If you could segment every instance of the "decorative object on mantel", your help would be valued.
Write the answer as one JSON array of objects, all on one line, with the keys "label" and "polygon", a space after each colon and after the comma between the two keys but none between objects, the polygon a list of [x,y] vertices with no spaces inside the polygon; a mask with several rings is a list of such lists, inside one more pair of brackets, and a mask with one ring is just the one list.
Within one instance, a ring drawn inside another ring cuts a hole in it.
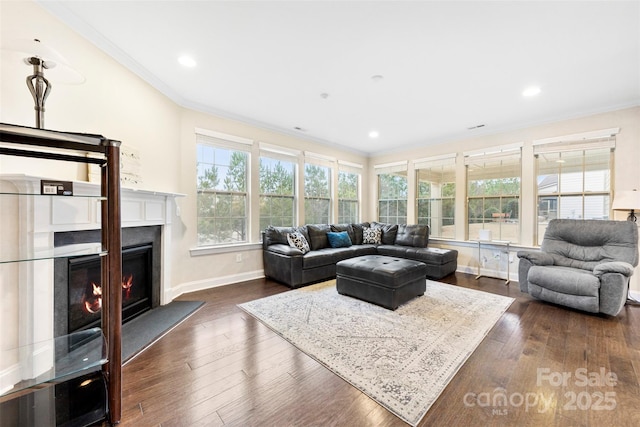
[{"label": "decorative object on mantel", "polygon": [[60,53],[48,46],[44,44],[38,39],[23,39],[11,40],[3,44],[2,49],[3,56],[10,53],[20,57],[28,65],[33,67],[33,74],[27,76],[26,82],[34,100],[35,118],[37,128],[44,129],[44,122],[45,102],[50,93],[52,88],[52,84],[44,75],[44,69],[48,70],[47,74],[54,78],[56,82],[72,84],[82,84],[86,79],[76,70],[71,67]]},{"label": "decorative object on mantel", "polygon": [[141,158],[139,150],[129,145],[125,146],[123,145],[121,152],[121,182],[123,186],[142,184],[143,180],[140,174],[141,164]]},{"label": "decorative object on mantel", "polygon": [[635,190],[622,190],[615,193],[612,209],[615,210],[630,211],[630,212],[626,220],[630,221],[637,222],[637,218],[634,211],[640,211],[640,191]]},{"label": "decorative object on mantel", "polygon": [[337,293],[334,280],[237,305],[258,319],[302,351],[319,362],[412,426],[416,426],[450,381],[491,329],[513,302],[512,298],[427,280],[425,295],[415,298],[394,311]]},{"label": "decorative object on mantel", "polygon": [[[140,152],[137,148],[123,144],[121,147],[121,160],[120,164],[121,170],[121,185],[124,187],[129,187],[139,185],[143,183],[143,180],[141,174],[141,157]],[[100,183],[100,168],[98,165],[88,164],[87,175],[88,181],[94,183]]]}]

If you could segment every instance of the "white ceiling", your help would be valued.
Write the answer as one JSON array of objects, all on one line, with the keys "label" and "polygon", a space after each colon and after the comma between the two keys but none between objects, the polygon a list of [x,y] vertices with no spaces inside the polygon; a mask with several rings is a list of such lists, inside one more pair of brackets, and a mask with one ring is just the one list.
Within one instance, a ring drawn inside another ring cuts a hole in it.
[{"label": "white ceiling", "polygon": [[[248,122],[370,155],[490,133],[640,104],[640,1],[406,1],[109,1],[40,1],[41,5],[180,105]],[[192,55],[199,65],[190,69],[180,66],[176,59],[183,54]],[[525,99],[520,93],[530,85],[540,85],[541,94]],[[372,140],[367,133],[376,129],[381,136]],[[370,78],[382,74],[381,82]]]}]

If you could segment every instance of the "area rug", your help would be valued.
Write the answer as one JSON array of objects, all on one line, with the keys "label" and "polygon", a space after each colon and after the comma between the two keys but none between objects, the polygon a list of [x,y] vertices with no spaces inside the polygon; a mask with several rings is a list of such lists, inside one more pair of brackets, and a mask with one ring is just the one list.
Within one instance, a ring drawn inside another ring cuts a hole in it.
[{"label": "area rug", "polygon": [[349,297],[338,294],[333,280],[241,304],[239,307],[258,319],[302,351],[312,357],[412,426],[417,425],[459,369],[515,299],[427,280],[426,293],[393,311]]}]

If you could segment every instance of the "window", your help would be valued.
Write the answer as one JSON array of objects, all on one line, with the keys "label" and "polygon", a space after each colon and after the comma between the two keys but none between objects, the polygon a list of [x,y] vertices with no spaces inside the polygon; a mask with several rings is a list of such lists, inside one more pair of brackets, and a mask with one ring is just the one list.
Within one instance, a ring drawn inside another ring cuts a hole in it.
[{"label": "window", "polygon": [[407,199],[408,195],[407,172],[407,161],[392,164],[374,165],[378,179],[378,221],[382,223],[406,224],[407,218]]},{"label": "window", "polygon": [[305,216],[305,224],[329,224],[331,216],[331,168],[315,164],[305,163],[305,198],[304,202]]},{"label": "window", "polygon": [[359,186],[360,178],[359,167],[361,170],[362,165],[349,165],[344,162],[339,162],[338,187],[338,223],[355,223],[359,222]]},{"label": "window", "polygon": [[241,144],[234,144],[229,141],[197,134],[197,232],[198,246],[247,242],[248,194],[247,190],[249,155],[247,149]]},{"label": "window", "polygon": [[268,225],[279,226],[293,226],[295,222],[295,163],[288,161],[262,156],[260,159],[260,170],[259,174],[260,188],[260,230],[264,230]]},{"label": "window", "polygon": [[540,245],[548,222],[552,219],[558,218],[581,219],[609,219],[613,152],[616,143],[612,137],[585,142],[580,141],[573,144],[569,142],[534,146],[537,172],[537,240]]},{"label": "window", "polygon": [[416,201],[417,217],[417,223],[429,226],[430,236],[451,239],[455,238],[455,157],[450,157],[446,159],[416,161],[415,165],[416,171],[417,193]]},{"label": "window", "polygon": [[480,229],[490,229],[494,240],[507,240],[513,243],[519,243],[519,208],[521,185],[521,179],[520,148],[514,149],[506,147],[495,153],[483,153],[476,155],[465,155],[465,163],[467,170],[468,226],[468,233],[469,239],[478,239]]}]

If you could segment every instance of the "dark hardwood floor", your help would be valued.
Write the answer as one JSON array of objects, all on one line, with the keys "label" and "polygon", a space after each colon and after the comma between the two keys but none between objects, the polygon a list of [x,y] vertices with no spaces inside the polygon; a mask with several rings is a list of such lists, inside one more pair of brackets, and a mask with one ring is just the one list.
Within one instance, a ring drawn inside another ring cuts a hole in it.
[{"label": "dark hardwood floor", "polygon": [[[206,301],[204,307],[123,367],[123,426],[403,426],[407,425],[355,388],[300,351],[240,309],[235,304],[290,290],[271,280],[256,280],[183,295],[178,299]],[[520,292],[516,282],[505,287],[504,281],[457,273],[442,280],[448,283],[517,298],[509,309],[454,377],[422,420],[421,426],[640,426],[640,307],[627,305],[616,318],[587,314],[537,301]]]}]

